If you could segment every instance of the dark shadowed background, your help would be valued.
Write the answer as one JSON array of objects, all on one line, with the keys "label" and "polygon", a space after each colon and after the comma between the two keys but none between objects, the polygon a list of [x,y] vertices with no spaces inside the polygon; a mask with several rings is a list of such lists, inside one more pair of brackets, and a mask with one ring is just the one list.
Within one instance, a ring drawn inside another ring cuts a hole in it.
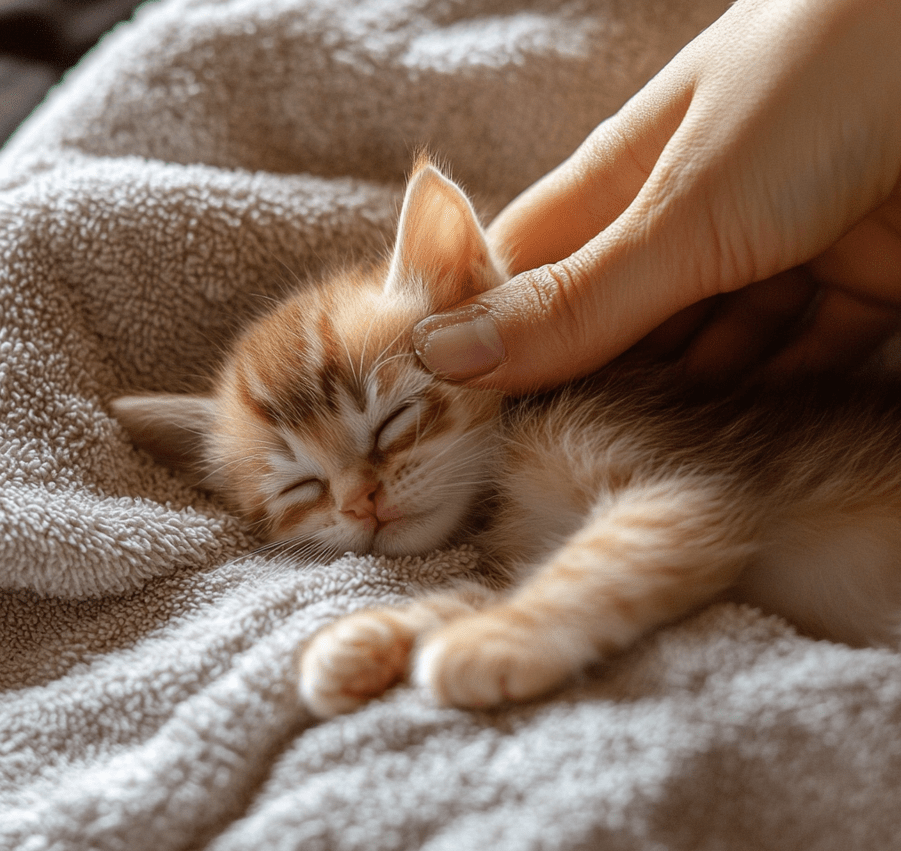
[{"label": "dark shadowed background", "polygon": [[117,22],[129,17],[140,0],[0,0],[0,146],[4,143],[25,117],[41,102],[49,88],[59,80],[65,71],[93,46],[102,34]]}]

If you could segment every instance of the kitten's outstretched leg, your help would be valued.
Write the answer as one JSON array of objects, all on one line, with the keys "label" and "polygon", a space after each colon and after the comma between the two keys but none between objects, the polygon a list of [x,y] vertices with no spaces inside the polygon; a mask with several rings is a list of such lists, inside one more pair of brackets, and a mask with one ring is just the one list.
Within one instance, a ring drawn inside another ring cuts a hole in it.
[{"label": "kitten's outstretched leg", "polygon": [[316,633],[299,653],[300,695],[307,706],[317,717],[326,718],[354,710],[369,700],[379,696],[406,676],[411,653],[418,637],[456,618],[468,615],[496,600],[497,595],[482,586],[470,584],[450,592],[414,601],[403,607],[363,610],[339,619]]},{"label": "kitten's outstretched leg", "polygon": [[461,617],[425,636],[415,666],[415,680],[431,689],[440,703],[468,707],[483,707],[533,698],[558,687],[589,663],[603,659],[633,643],[649,629],[680,616],[710,599],[733,582],[755,548],[752,513],[736,508],[735,493],[727,498],[715,482],[679,480],[628,490],[602,508],[508,600],[483,611]]}]

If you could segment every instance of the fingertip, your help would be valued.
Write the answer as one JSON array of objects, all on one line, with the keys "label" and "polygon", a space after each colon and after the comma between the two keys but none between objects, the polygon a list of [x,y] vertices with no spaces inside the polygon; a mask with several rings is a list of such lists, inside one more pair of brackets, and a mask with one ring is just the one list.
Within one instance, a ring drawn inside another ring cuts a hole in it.
[{"label": "fingertip", "polygon": [[597,344],[593,326],[590,335],[593,344],[585,345],[584,323],[593,324],[576,298],[561,292],[560,281],[543,268],[530,271],[454,310],[426,318],[413,329],[413,347],[423,365],[440,378],[475,388],[496,390],[517,395],[547,388],[591,371],[599,366],[598,353],[606,347]]},{"label": "fingertip", "polygon": [[453,381],[466,381],[492,372],[504,361],[506,354],[504,343],[494,318],[483,304],[473,303],[446,313],[433,315],[423,320],[413,328],[413,347],[419,359],[427,369],[440,378]]}]

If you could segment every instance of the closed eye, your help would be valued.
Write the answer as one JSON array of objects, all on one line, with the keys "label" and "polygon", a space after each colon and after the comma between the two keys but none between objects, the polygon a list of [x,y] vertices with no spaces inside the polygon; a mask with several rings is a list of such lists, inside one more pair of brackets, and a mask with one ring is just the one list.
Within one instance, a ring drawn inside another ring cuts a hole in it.
[{"label": "closed eye", "polygon": [[391,413],[376,429],[374,438],[375,448],[384,451],[414,423],[418,421],[420,413],[419,408],[414,402],[408,402]]},{"label": "closed eye", "polygon": [[313,502],[321,495],[324,489],[324,485],[321,480],[314,478],[308,478],[293,483],[280,491],[278,496],[292,496],[296,501],[303,502]]}]

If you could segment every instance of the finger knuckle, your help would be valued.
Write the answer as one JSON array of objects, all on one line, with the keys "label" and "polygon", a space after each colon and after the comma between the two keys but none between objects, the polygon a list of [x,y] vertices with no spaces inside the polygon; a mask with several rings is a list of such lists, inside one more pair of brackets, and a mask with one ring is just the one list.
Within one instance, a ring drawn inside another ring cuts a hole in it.
[{"label": "finger knuckle", "polygon": [[578,318],[577,304],[579,294],[584,287],[584,276],[579,269],[572,264],[554,263],[543,268],[543,275],[532,281],[532,285],[536,306],[543,319],[570,328]]},{"label": "finger knuckle", "polygon": [[592,334],[591,330],[585,327],[585,300],[589,296],[590,282],[584,269],[571,258],[565,262],[550,264],[541,269],[541,273],[530,280],[535,320],[546,328],[553,328],[556,334],[544,344],[559,347],[560,351],[547,353],[553,357],[559,357],[583,347]]}]

